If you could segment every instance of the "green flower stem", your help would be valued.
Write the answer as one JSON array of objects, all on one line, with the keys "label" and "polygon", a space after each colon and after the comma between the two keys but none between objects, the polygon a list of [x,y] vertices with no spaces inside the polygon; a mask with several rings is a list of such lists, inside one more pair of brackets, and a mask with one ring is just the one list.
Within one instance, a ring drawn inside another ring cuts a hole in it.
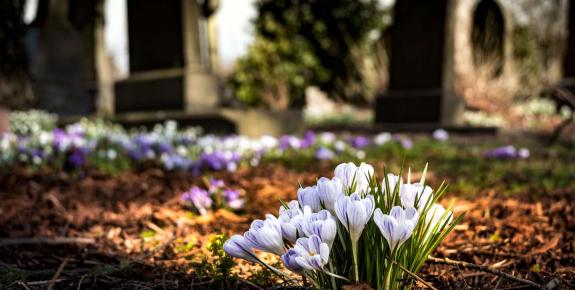
[{"label": "green flower stem", "polygon": [[356,282],[359,282],[359,273],[358,268],[357,245],[357,241],[352,241],[352,250],[354,263],[355,279]]},{"label": "green flower stem", "polygon": [[[332,288],[333,290],[337,290],[337,286],[335,282],[335,277],[330,275],[331,279]],[[333,273],[333,263],[331,258],[329,261],[329,268],[331,273]]]}]

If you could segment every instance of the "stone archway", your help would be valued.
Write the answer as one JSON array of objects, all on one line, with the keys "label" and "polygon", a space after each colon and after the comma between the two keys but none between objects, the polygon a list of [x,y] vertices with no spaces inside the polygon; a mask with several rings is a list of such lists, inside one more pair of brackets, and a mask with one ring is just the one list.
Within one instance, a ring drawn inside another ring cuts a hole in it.
[{"label": "stone archway", "polygon": [[494,0],[481,0],[476,5],[473,11],[471,33],[471,43],[473,62],[475,67],[487,70],[488,77],[495,78],[501,76],[505,60],[505,20],[504,15],[498,3]]}]

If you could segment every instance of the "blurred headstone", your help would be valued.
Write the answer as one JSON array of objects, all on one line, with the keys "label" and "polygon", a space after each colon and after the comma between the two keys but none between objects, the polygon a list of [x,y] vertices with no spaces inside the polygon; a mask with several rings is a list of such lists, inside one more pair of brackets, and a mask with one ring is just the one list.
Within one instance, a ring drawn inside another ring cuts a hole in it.
[{"label": "blurred headstone", "polygon": [[38,106],[42,109],[62,115],[77,115],[94,113],[95,108],[95,96],[97,92],[97,86],[94,62],[94,47],[93,26],[95,14],[94,5],[95,1],[88,1],[79,5],[74,1],[58,0],[44,1],[40,0],[36,20],[32,23],[27,35],[27,42],[30,65],[30,71],[34,80],[36,93],[38,100]]},{"label": "blurred headstone", "polygon": [[207,45],[202,42],[202,30],[205,34],[206,28],[200,24],[208,20],[203,16],[204,9],[196,1],[176,0],[152,1],[128,0],[128,28],[130,75],[128,79],[118,82],[115,91],[115,112],[123,112],[169,110],[180,110],[192,111],[215,107],[219,103],[215,78],[211,73],[211,66],[208,58],[201,58]]},{"label": "blurred headstone", "polygon": [[575,5],[574,1],[569,1],[568,6],[569,6],[568,21],[568,34],[566,52],[563,62],[563,79],[562,84],[574,94],[575,94]]},{"label": "blurred headstone", "polygon": [[391,47],[389,72],[390,76],[388,92],[378,97],[376,104],[376,123],[412,126],[422,124],[432,124],[452,125],[457,123],[459,113],[462,109],[462,99],[454,95],[453,88],[453,59],[452,28],[451,17],[454,4],[451,0],[430,0],[426,1],[410,0],[396,1],[394,12],[394,20],[390,36]]}]

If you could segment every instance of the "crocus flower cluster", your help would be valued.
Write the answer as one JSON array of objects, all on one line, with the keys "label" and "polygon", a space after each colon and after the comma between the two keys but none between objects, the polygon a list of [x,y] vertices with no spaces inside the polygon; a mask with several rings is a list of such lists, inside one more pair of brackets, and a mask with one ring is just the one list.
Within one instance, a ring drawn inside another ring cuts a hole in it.
[{"label": "crocus flower cluster", "polygon": [[281,205],[278,217],[269,214],[262,220],[255,220],[243,235],[234,235],[224,245],[224,249],[229,255],[261,264],[279,274],[286,275],[282,271],[263,262],[254,250],[271,253],[279,256],[285,268],[313,282],[315,287],[337,289],[352,281],[361,281],[377,289],[395,289],[409,284],[404,284],[410,277],[404,269],[414,273],[419,270],[428,256],[459,220],[453,218],[453,213],[436,201],[445,191],[444,185],[435,191],[425,183],[425,168],[420,181],[412,182],[409,173],[405,182],[401,175],[388,174],[382,179],[378,179],[372,166],[364,163],[358,166],[352,163],[342,163],[335,168],[333,178],[321,177],[315,185],[299,188],[297,192],[297,199]]},{"label": "crocus flower cluster", "polygon": [[497,159],[527,159],[530,155],[529,149],[525,148],[517,148],[511,144],[507,146],[503,146],[488,150],[483,153],[484,157],[492,158]]},{"label": "crocus flower cluster", "polygon": [[220,208],[227,208],[233,210],[239,210],[243,208],[244,200],[241,196],[240,190],[226,186],[224,181],[220,179],[211,178],[206,180],[205,183],[207,184],[206,189],[194,185],[187,191],[182,194],[181,198],[184,203],[192,207],[201,215],[207,214],[209,210]]}]

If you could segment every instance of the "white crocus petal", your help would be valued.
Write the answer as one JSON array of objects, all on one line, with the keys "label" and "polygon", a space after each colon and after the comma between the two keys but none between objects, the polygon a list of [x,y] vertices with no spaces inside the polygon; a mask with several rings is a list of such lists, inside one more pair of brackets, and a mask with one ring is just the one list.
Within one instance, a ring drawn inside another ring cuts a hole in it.
[{"label": "white crocus petal", "polygon": [[374,174],[374,168],[370,164],[364,163],[362,162],[358,168],[356,176],[356,191],[363,192],[361,193],[366,193],[369,191],[370,179]]},{"label": "white crocus petal", "polygon": [[317,213],[309,214],[306,211],[304,214],[304,221],[301,223],[303,232],[305,235],[309,237],[313,235],[316,235],[331,248],[334,240],[337,233],[337,226],[335,221],[331,214],[327,210],[323,210]]},{"label": "white crocus petal", "polygon": [[297,240],[296,244],[293,249],[295,253],[297,253],[298,257],[295,257],[295,261],[298,265],[304,269],[309,270],[322,270],[324,265],[328,263],[329,257],[329,247],[326,243],[322,242],[318,236],[313,235],[308,238],[301,238]]},{"label": "white crocus petal", "polygon": [[354,163],[350,162],[348,163],[344,163],[340,164],[335,168],[334,172],[334,176],[338,178],[342,183],[344,187],[349,188],[353,185],[353,182],[356,174],[357,168],[357,167]]},{"label": "white crocus petal", "polygon": [[402,184],[400,188],[400,198],[401,202],[404,207],[416,207],[416,208],[420,214],[423,211],[428,201],[433,199],[432,188],[428,186],[424,186],[419,183],[414,183],[412,184]]},{"label": "white crocus petal", "polygon": [[391,250],[393,250],[402,245],[411,235],[419,219],[419,215],[416,209],[412,207],[409,207],[404,210],[398,206],[394,206],[388,215],[383,214],[379,208],[375,210],[374,217],[374,221],[380,230],[380,231],[388,243]]},{"label": "white crocus petal", "polygon": [[366,163],[361,163],[358,168],[353,162],[339,164],[335,169],[334,176],[339,178],[342,182],[344,187],[348,190],[353,186],[354,182],[356,186],[354,192],[365,193],[368,191],[370,182],[369,177],[373,176],[374,172],[374,168],[370,165]]},{"label": "white crocus petal", "polygon": [[319,197],[319,194],[315,186],[309,186],[311,187],[300,188],[297,193],[298,199],[299,202],[301,207],[308,206],[315,212],[321,210],[321,205]]},{"label": "white crocus petal", "polygon": [[265,221],[259,220],[252,222],[250,229],[244,235],[247,241],[251,243],[253,247],[263,251],[281,255],[285,253],[285,247],[283,241],[282,229],[280,221],[272,215],[267,215]]},{"label": "white crocus petal", "polygon": [[300,210],[299,205],[297,201],[291,201],[288,206],[288,209],[282,206],[279,210],[280,214],[278,218],[281,228],[283,238],[293,243],[296,241],[301,231],[301,225],[303,212]]},{"label": "white crocus petal", "polygon": [[[393,193],[398,183],[401,185],[403,182],[403,180],[398,176],[391,173],[388,173],[387,176],[387,181],[389,185],[390,191],[392,193]],[[382,181],[382,191],[385,193],[387,191],[386,184],[386,180],[385,177]]]},{"label": "white crocus petal", "polygon": [[224,243],[223,248],[226,253],[231,256],[238,258],[244,259],[256,263],[260,262],[255,258],[255,254],[252,250],[250,243],[242,236],[238,235],[234,235]]},{"label": "white crocus petal", "polygon": [[369,195],[362,199],[360,198],[358,194],[355,193],[350,196],[346,196],[340,197],[336,203],[335,208],[336,214],[338,218],[350,235],[353,242],[357,242],[366,224],[369,220],[373,212],[375,205],[373,196]]},{"label": "white crocus petal", "polygon": [[336,177],[330,180],[330,179],[323,177],[318,180],[317,185],[317,189],[320,200],[324,207],[332,213],[334,213],[334,205],[338,198],[344,195],[344,192],[342,180],[340,178]]},{"label": "white crocus petal", "polygon": [[447,224],[451,223],[452,219],[453,219],[453,215],[451,211],[445,212],[447,211],[441,204],[437,203],[433,205],[432,205],[428,211],[425,218],[426,224],[430,227],[428,228],[432,229],[439,223],[438,229],[447,219]]}]

